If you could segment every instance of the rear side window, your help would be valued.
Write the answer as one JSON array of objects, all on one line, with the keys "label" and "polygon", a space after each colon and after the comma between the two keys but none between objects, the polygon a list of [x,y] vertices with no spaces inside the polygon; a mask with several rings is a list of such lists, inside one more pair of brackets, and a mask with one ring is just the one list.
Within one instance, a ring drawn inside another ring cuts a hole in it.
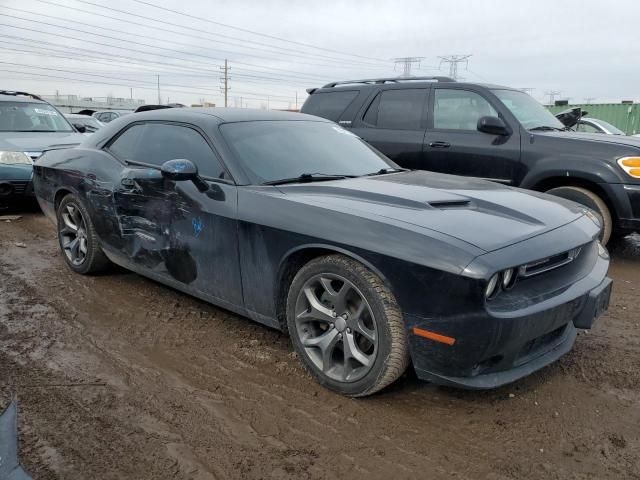
[{"label": "rear side window", "polygon": [[195,130],[186,126],[157,123],[135,125],[129,128],[110,145],[109,150],[120,159],[160,166],[166,161],[176,159],[187,159],[193,162],[198,168],[200,174],[207,177],[220,178],[227,178],[224,169],[205,139]]},{"label": "rear side window", "polygon": [[342,114],[360,92],[356,90],[344,90],[332,92],[321,92],[312,94],[305,103],[302,112],[307,114],[314,115],[337,122]]},{"label": "rear side window", "polygon": [[377,95],[367,110],[363,119],[365,123],[379,128],[409,130],[421,130],[424,106],[428,89],[403,89],[401,90],[390,90],[384,91]]}]

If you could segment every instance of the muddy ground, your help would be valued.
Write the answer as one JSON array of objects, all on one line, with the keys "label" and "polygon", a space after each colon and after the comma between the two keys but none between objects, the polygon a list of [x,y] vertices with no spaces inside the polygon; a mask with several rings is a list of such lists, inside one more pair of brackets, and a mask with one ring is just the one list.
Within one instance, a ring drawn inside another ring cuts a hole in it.
[{"label": "muddy ground", "polygon": [[23,464],[35,479],[188,479],[262,478],[317,479],[331,478],[528,479],[640,479],[640,237],[629,238],[614,247],[611,274],[616,283],[610,310],[589,333],[580,333],[574,350],[554,365],[522,381],[496,391],[477,393],[441,388],[418,381],[411,372],[385,392],[363,400],[344,399],[321,388],[301,369],[284,335],[127,272],[116,269],[108,275],[87,277],[71,274],[60,257],[52,225],[35,208],[16,221],[0,223],[0,409],[14,392],[20,401],[20,451]]}]

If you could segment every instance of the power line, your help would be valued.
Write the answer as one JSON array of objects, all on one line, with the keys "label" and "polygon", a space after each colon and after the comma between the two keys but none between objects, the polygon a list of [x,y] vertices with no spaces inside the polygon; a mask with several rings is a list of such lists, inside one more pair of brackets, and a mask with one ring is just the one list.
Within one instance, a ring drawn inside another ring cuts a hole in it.
[{"label": "power line", "polygon": [[[192,44],[146,35],[138,33],[133,33],[108,27],[89,24],[56,16],[50,15],[4,6],[0,6],[0,8],[61,21],[76,24],[80,23],[86,27],[94,28],[97,30],[103,30],[131,36],[169,43],[176,45],[181,45],[192,48]],[[253,50],[260,50],[276,54],[280,53],[256,47],[248,47],[238,43],[209,39],[203,37],[191,35],[164,28],[164,32],[169,31],[177,34],[181,36],[190,36],[200,40],[204,40],[208,42],[227,44]],[[288,60],[293,63],[316,66],[333,66],[337,68],[353,68],[353,63],[339,65],[322,63],[311,63],[298,60]],[[279,60],[279,57],[259,56],[251,53],[228,50],[221,50],[217,47],[218,52],[237,54],[255,58],[263,58],[275,60]],[[112,37],[92,32],[87,32],[83,30],[75,30],[93,35],[108,38]],[[36,21],[26,18],[3,14],[5,16],[25,21]],[[299,57],[308,59],[309,55],[300,55],[293,53],[288,53],[287,56]],[[59,28],[69,28],[54,24],[50,26],[55,26]],[[385,68],[378,66],[365,67],[366,68]],[[145,26],[141,24],[133,23],[135,24]],[[124,20],[119,20],[125,22]]]},{"label": "power line", "polygon": [[469,54],[463,55],[455,55],[443,56],[437,57],[441,59],[440,66],[444,63],[449,63],[449,76],[457,81],[458,77],[458,64],[463,63],[467,66],[468,64],[468,59],[473,55]]},{"label": "power line", "polygon": [[[51,57],[49,56],[56,56],[50,53],[48,54],[16,49],[7,49],[28,53],[33,53],[36,55]],[[241,79],[240,83],[251,83],[260,85],[264,85],[264,80],[260,81],[244,80]],[[271,92],[261,92],[257,93],[253,92],[249,92],[249,94],[272,95],[270,96],[278,97],[281,95]],[[139,74],[147,74],[151,75],[151,72],[122,72],[126,75]],[[195,75],[194,77],[207,78],[211,78],[215,76],[210,74],[208,75]],[[87,60],[88,63],[97,63],[112,66],[112,64]],[[61,58],[78,59],[78,57],[64,56]],[[128,79],[121,79],[128,82],[140,81],[126,78]],[[177,74],[174,72],[168,72],[169,77]],[[88,75],[91,73],[84,71],[79,74]],[[197,87],[185,86],[185,88],[200,88],[202,87]],[[294,98],[289,96],[282,96],[286,98]],[[16,65],[25,66],[21,63]],[[34,68],[44,68],[39,66]],[[112,79],[117,77],[107,77]],[[135,66],[139,67],[139,65],[133,64]],[[239,74],[238,76],[243,76],[245,75]],[[67,72],[69,70],[62,70]],[[4,47],[2,48],[6,49],[8,48]],[[88,58],[94,58],[93,56]],[[241,93],[247,93],[246,91]],[[194,76],[194,75],[187,75],[190,76]],[[4,41],[0,41],[0,43]]]},{"label": "power line", "polygon": [[[35,73],[16,70],[3,70],[3,72],[15,73],[21,75],[20,80],[25,80],[24,75],[29,75],[41,77],[59,79],[73,82],[108,85],[130,88],[130,85],[85,79],[74,78],[70,77]],[[205,92],[198,92],[169,89],[164,89],[165,92],[179,93],[196,96]],[[156,86],[147,87],[141,86],[135,86],[137,89],[154,91],[158,90]],[[270,98],[270,96],[257,96],[250,99],[254,100],[266,100]],[[286,100],[278,100],[282,103],[286,103]],[[37,81],[37,79],[29,79],[27,80]],[[293,97],[289,97],[291,100]]]},{"label": "power line", "polygon": [[[183,73],[190,76],[208,78],[213,77],[210,70],[191,66],[187,67],[170,63],[155,61],[150,61],[137,58],[118,55],[111,55],[119,59],[110,60],[106,58],[103,52],[80,48],[66,46],[41,40],[35,40],[26,38],[0,34],[0,37],[23,40],[23,41],[39,43],[37,46],[4,40],[0,39],[0,43],[6,43],[33,48],[38,48],[38,51],[26,50],[4,47],[4,49],[48,57],[50,56],[76,60],[81,60],[92,59],[89,63],[99,64],[109,66],[113,66],[113,62],[134,66],[138,68],[152,68],[154,72],[158,71],[157,65],[161,65],[165,68],[179,69],[179,72],[171,71],[164,73],[175,74]],[[284,81],[299,85],[307,85],[309,81],[292,80],[286,76],[277,77],[236,73],[237,77],[256,79],[260,79],[264,81]],[[59,50],[41,46],[44,44],[58,46],[69,50]],[[99,56],[94,56],[78,53],[80,52],[88,52],[101,55]],[[193,74],[193,70],[207,73],[205,75],[197,75]],[[119,60],[121,58],[134,61]],[[52,52],[45,55],[43,52]]]},{"label": "power line", "polygon": [[[188,60],[152,52],[128,48],[87,39],[82,39],[59,33],[54,33],[44,32],[26,27],[22,26],[18,27],[8,24],[0,23],[0,26],[10,27],[19,30],[25,30],[42,34],[75,40],[82,42],[86,42],[118,49],[140,53],[147,55],[153,55],[164,58],[173,59],[192,62],[208,66],[214,66],[210,63],[188,59]],[[244,65],[253,66],[259,68],[267,68],[273,70],[281,70],[284,72],[288,72],[288,70],[280,69],[273,67],[265,67],[244,62],[235,62]],[[249,69],[244,69],[246,70],[259,73],[266,73],[262,71]],[[203,57],[218,60],[224,60],[216,57],[201,56]],[[168,50],[161,47],[155,47],[164,50]],[[179,53],[186,53],[179,51],[173,50]],[[132,43],[141,44],[138,42],[128,42]],[[317,80],[307,80],[310,81],[319,81]],[[102,52],[96,52],[99,53],[105,54]],[[117,40],[117,38],[111,37]]]},{"label": "power line", "polygon": [[[327,51],[345,56],[355,57],[370,60],[387,62],[386,60],[354,54],[347,54],[341,51],[326,48],[315,45],[282,38],[243,28],[192,15],[186,13],[160,6],[154,4],[143,0],[132,0],[132,1],[176,14],[186,17],[205,22],[217,25],[267,38],[273,39],[284,42],[312,48]],[[75,0],[79,1],[97,6],[97,5],[86,0]]]},{"label": "power line", "polygon": [[[284,51],[304,54],[308,56],[321,57],[330,60],[344,61],[347,59],[338,59],[335,57],[321,55],[316,52],[312,54],[289,48],[275,45],[271,45],[243,38],[227,35],[217,32],[212,32],[191,26],[186,26],[167,21],[112,8],[101,5],[88,2],[84,2],[92,5],[95,7],[112,11],[154,22],[165,25],[162,30],[184,36],[200,39],[204,37],[193,35],[193,31],[203,33],[210,36],[219,37],[240,41],[242,44],[251,43],[251,44]],[[157,29],[157,26],[152,26],[119,17],[115,17],[76,7],[72,7],[48,0],[35,0],[39,2],[71,10],[75,12],[81,12],[100,17],[107,18],[121,22],[140,26],[151,29]],[[188,30],[188,32],[180,32],[173,30],[167,29],[166,25],[183,29]],[[370,65],[376,67],[373,64],[357,61],[363,65]],[[222,43],[226,43],[219,40],[213,40]],[[79,0],[75,1],[83,3]],[[206,40],[212,41],[210,38]]]},{"label": "power line", "polygon": [[[40,65],[27,65],[19,63],[0,61],[0,64],[16,66],[26,68],[35,68],[35,69],[69,73],[113,80],[119,80],[128,82],[127,86],[131,85],[131,79],[116,77],[105,75],[93,74],[49,67],[44,67]],[[263,94],[254,92],[242,92],[243,94],[256,96],[258,98],[263,98],[271,97],[288,99],[290,100],[294,98],[293,96],[264,94],[264,96],[259,96]],[[165,85],[174,87],[183,88],[196,89],[200,92],[211,92],[216,90],[203,87],[177,84],[165,84]],[[145,85],[154,85],[154,82],[137,80],[132,82],[137,82],[136,88],[143,88],[140,84]],[[159,75],[156,75],[158,82],[157,89],[159,93]]]}]

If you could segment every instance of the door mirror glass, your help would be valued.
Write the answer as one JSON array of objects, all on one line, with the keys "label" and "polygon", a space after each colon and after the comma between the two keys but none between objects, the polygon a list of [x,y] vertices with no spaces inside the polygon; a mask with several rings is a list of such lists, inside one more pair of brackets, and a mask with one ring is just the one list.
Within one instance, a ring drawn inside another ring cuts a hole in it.
[{"label": "door mirror glass", "polygon": [[504,136],[509,135],[509,130],[506,124],[501,118],[493,116],[483,116],[478,119],[477,128],[478,131],[494,135],[502,135]]},{"label": "door mirror glass", "polygon": [[191,181],[198,178],[198,170],[194,163],[186,159],[175,159],[164,162],[161,167],[162,175],[166,178],[176,181]]}]

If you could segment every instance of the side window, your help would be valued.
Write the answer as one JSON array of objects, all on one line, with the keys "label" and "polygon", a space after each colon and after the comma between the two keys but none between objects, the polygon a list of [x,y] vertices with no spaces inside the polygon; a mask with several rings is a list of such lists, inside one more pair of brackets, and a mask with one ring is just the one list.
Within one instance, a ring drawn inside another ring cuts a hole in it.
[{"label": "side window", "polygon": [[186,126],[157,123],[149,123],[147,124],[135,125],[123,133],[109,148],[111,152],[122,159],[160,166],[166,161],[176,159],[188,159],[194,163],[202,176],[222,179],[227,178],[226,172],[205,139],[195,130]]},{"label": "side window", "polygon": [[476,131],[478,119],[483,116],[498,116],[498,114],[488,101],[478,94],[470,91],[449,89],[436,89],[435,91],[433,116],[435,129],[444,129],[469,130]]},{"label": "side window", "polygon": [[129,128],[120,135],[117,138],[108,148],[111,153],[121,160],[130,161],[140,161],[137,157],[138,153],[138,149],[143,131],[146,125],[142,124],[136,125]]},{"label": "side window", "polygon": [[384,91],[377,95],[370,105],[362,121],[374,127],[389,129],[421,130],[424,105],[428,91],[427,89],[404,89],[400,90],[390,90]]},{"label": "side window", "polygon": [[342,114],[347,108],[359,93],[357,90],[349,90],[347,91],[323,92],[311,94],[303,107],[303,113],[319,116],[337,122]]}]

